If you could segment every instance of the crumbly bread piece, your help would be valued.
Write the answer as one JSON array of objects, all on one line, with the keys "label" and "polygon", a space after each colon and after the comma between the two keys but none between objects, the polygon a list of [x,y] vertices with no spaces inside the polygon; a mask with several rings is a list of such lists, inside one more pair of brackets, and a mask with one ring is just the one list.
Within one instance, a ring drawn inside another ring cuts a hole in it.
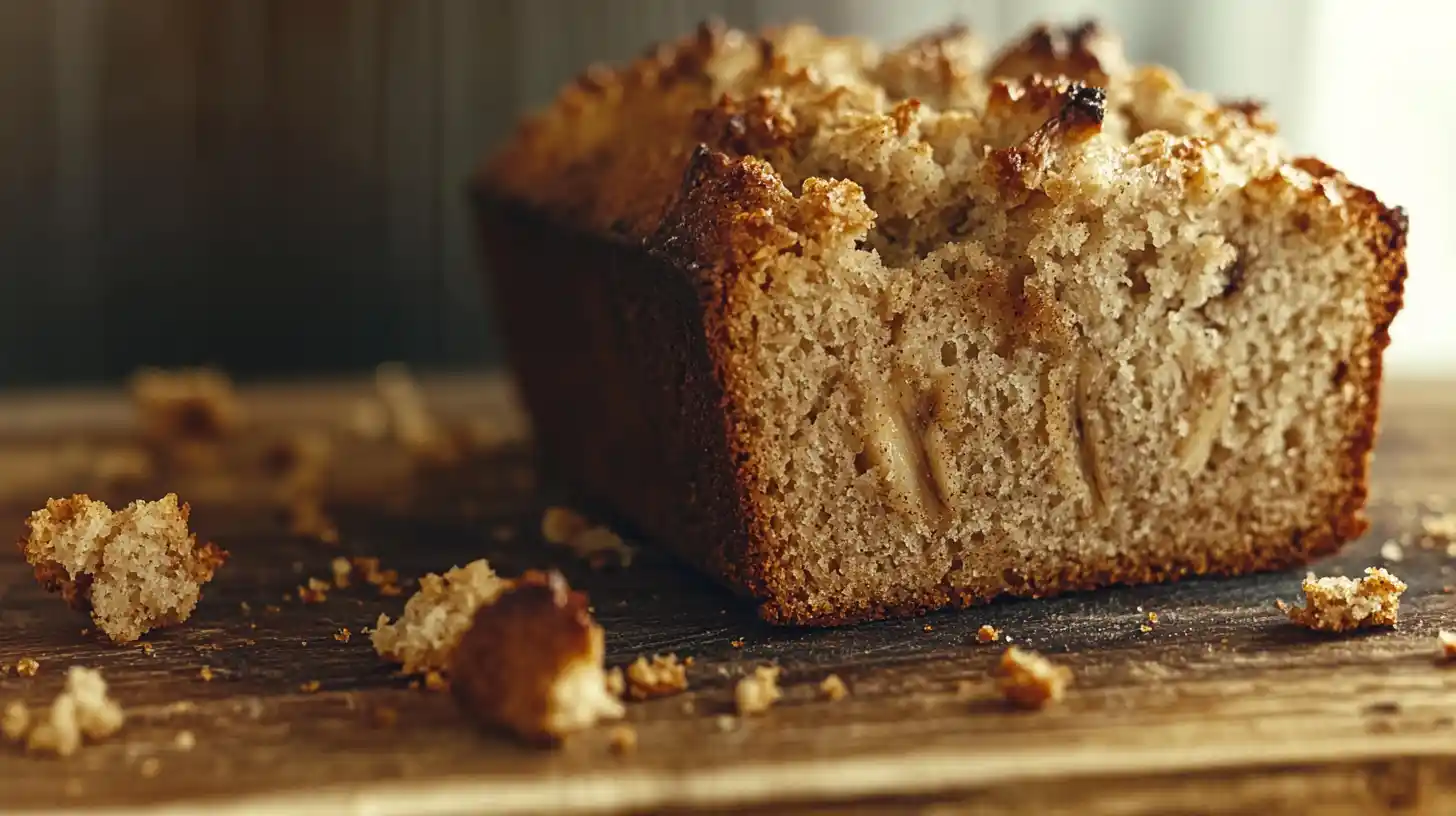
[{"label": "crumbly bread piece", "polygon": [[0,712],[0,734],[6,741],[17,742],[23,740],[30,727],[32,715],[28,707],[22,701],[10,701]]},{"label": "crumbly bread piece", "polygon": [[402,664],[402,670],[410,675],[430,671],[447,672],[452,664],[455,650],[479,608],[492,602],[511,585],[511,581],[499,577],[483,558],[463,566],[453,568],[442,575],[432,573],[420,578],[420,588],[407,602],[402,616],[391,624],[387,615],[381,614],[371,635],[371,641],[377,653],[385,659]]},{"label": "crumbly bread piece", "polygon": [[600,720],[620,718],[624,712],[621,702],[607,689],[604,632],[591,617],[585,595],[570,590],[560,573],[527,572],[493,602],[482,606],[455,651],[450,685],[461,708],[483,724],[507,729],[532,742],[553,743]]},{"label": "crumbly bread piece", "polygon": [[778,684],[781,669],[776,666],[757,666],[752,673],[740,679],[735,685],[734,696],[737,712],[742,716],[756,715],[766,711],[782,698],[782,692]]},{"label": "crumbly bread piece", "polygon": [[1285,567],[1331,551],[1361,533],[1383,353],[1405,280],[1406,217],[1316,159],[1290,156],[1255,105],[1222,106],[1160,67],[1130,66],[1109,34],[1087,25],[1069,32],[1039,29],[983,67],[969,33],[943,31],[894,51],[796,26],[753,35],[710,27],[619,69],[591,68],[481,169],[477,182],[480,219],[509,343],[544,458],[582,491],[758,602],[763,618],[785,624],[834,624],[1018,595]]},{"label": "crumbly bread piece", "polygon": [[1066,687],[1074,679],[1071,670],[1055,664],[1035,652],[1012,646],[1004,652],[996,670],[997,686],[1004,698],[1016,706],[1031,709],[1041,708],[1062,698]]},{"label": "crumbly bread piece", "polygon": [[18,545],[39,581],[50,591],[57,591],[76,609],[89,610],[96,625],[116,643],[134,642],[150,629],[181,623],[191,615],[201,595],[201,588],[225,561],[227,553],[212,543],[199,544],[188,528],[190,508],[171,493],[156,501],[137,501],[114,513],[106,504],[83,495],[48,500],[46,507],[31,514],[28,520],[29,536]]},{"label": "crumbly bread piece", "polygon": [[1304,607],[1290,607],[1281,600],[1275,603],[1293,622],[1317,631],[1342,632],[1371,627],[1395,626],[1398,621],[1400,596],[1407,588],[1406,584],[1384,569],[1371,567],[1366,569],[1364,578],[1354,580],[1344,576],[1330,576],[1317,579],[1312,573],[1304,579],[1302,586],[1306,601]]},{"label": "crumbly bread piece", "polygon": [[166,452],[171,463],[189,467],[213,465],[219,461],[219,446],[246,421],[246,413],[237,397],[230,380],[224,373],[210,369],[186,369],[171,371],[144,368],[133,375],[130,385],[144,440]]},{"label": "crumbly bread piece", "polygon": [[1437,638],[1438,654],[1441,659],[1449,661],[1456,660],[1456,632],[1442,630],[1438,632]]},{"label": "crumbly bread piece", "polygon": [[99,671],[74,665],[68,671],[65,686],[49,708],[33,719],[27,715],[11,723],[8,709],[6,735],[13,740],[24,738],[27,750],[36,753],[49,753],[64,757],[73,755],[81,746],[84,740],[97,741],[107,738],[122,728],[125,718],[122,708],[108,696],[107,685]]},{"label": "crumbly bread piece", "polygon": [[836,674],[829,674],[819,685],[819,695],[829,701],[834,702],[840,700],[849,695],[849,689],[842,679]]},{"label": "crumbly bread piece", "polygon": [[650,660],[644,656],[639,656],[626,670],[626,691],[628,696],[635,700],[643,700],[681,693],[688,688],[685,665],[673,654],[667,655],[653,655]]}]

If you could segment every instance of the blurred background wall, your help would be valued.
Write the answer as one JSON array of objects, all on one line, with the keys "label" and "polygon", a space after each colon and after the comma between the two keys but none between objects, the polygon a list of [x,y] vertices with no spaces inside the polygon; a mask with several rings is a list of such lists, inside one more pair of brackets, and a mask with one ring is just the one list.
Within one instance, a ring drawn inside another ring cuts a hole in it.
[{"label": "blurred background wall", "polygon": [[1123,33],[1133,58],[1170,64],[1196,86],[1224,95],[1267,99],[1295,150],[1319,154],[1412,213],[1408,307],[1396,324],[1391,366],[1407,374],[1456,372],[1456,229],[1456,155],[1448,146],[1456,125],[1456,88],[1450,84],[1456,4],[1444,1],[1280,0],[569,0],[10,0],[0,5],[0,387],[120,378],[139,364],[217,364],[242,377],[293,376],[356,370],[389,358],[442,367],[489,365],[500,360],[478,280],[462,182],[482,151],[504,136],[519,111],[545,103],[558,85],[592,60],[627,58],[653,40],[678,35],[711,14],[745,26],[807,18],[830,30],[896,41],[955,18],[969,23],[992,42],[1013,36],[1035,21],[1100,17]]}]

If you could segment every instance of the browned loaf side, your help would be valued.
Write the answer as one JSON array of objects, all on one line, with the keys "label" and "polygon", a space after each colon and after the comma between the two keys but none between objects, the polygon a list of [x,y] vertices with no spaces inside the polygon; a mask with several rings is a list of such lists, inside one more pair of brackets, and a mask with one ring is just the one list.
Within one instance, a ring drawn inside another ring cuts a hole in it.
[{"label": "browned loaf side", "polygon": [[831,625],[987,600],[1203,574],[1233,574],[1297,564],[1361,534],[1387,327],[1402,303],[1406,218],[1316,159],[1290,157],[1255,104],[1224,105],[1187,89],[1166,69],[1128,65],[1115,39],[1094,27],[1037,31],[989,60],[970,32],[950,28],[891,51],[795,26],[754,35],[709,26],[619,69],[591,68],[484,166],[477,183],[482,228],[509,345],[544,456],[581,490],[756,601],[770,622]]}]

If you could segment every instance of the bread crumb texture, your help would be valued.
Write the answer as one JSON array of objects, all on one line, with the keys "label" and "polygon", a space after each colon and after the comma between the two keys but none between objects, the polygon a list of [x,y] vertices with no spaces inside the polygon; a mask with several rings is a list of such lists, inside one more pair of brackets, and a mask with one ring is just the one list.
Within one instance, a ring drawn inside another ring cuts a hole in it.
[{"label": "bread crumb texture", "polygon": [[677,659],[676,653],[666,655],[653,655],[650,659],[641,655],[626,669],[627,695],[634,700],[643,700],[677,694],[686,690],[688,686],[685,665]]},{"label": "bread crumb texture", "polygon": [[[1330,552],[1369,527],[1363,511],[1387,330],[1402,301],[1407,218],[1320,160],[1292,155],[1256,106],[1221,104],[1162,67],[1129,64],[1113,34],[1091,25],[1068,30],[1040,27],[993,56],[966,29],[944,29],[894,49],[794,25],[752,33],[710,26],[622,67],[588,69],[482,167],[478,184],[487,197],[560,228],[642,247],[661,265],[661,284],[643,283],[641,330],[658,323],[699,327],[646,360],[600,356],[628,326],[607,299],[572,304],[590,326],[577,357],[549,356],[575,392],[554,394],[557,370],[524,380],[536,406],[611,392],[617,372],[656,377],[639,398],[666,401],[647,412],[633,401],[584,423],[562,412],[538,411],[539,434],[574,440],[557,458],[635,523],[760,600],[763,617],[778,623],[837,623],[981,602],[1003,594],[1038,597],[1080,588],[1277,568]],[[713,456],[665,458],[646,484],[618,485],[611,452],[704,433],[714,428]],[[682,296],[681,313],[652,314],[664,300]],[[722,485],[713,502],[687,491]]]},{"label": "bread crumb texture", "polygon": [[486,560],[480,559],[461,567],[455,567],[442,575],[431,573],[420,579],[420,589],[407,601],[402,617],[391,623],[387,615],[381,614],[371,635],[371,641],[377,653],[387,660],[401,664],[405,674],[418,674],[430,671],[448,672],[452,664],[453,654],[478,609],[496,599],[512,583],[497,575]]},{"label": "bread crumb texture", "polygon": [[480,607],[456,650],[450,679],[452,691],[462,709],[485,726],[508,729],[527,741],[550,744],[603,720],[620,718],[625,711],[619,699],[609,691],[604,663],[604,632],[590,615],[586,596],[572,591],[559,573],[528,572],[519,578],[493,602]]},{"label": "bread crumb texture", "polygon": [[1073,679],[1073,674],[1070,669],[1055,664],[1038,653],[1012,646],[1006,650],[996,668],[997,686],[1003,697],[1016,706],[1028,709],[1038,709],[1060,700]]},{"label": "bread crumb texture", "polygon": [[990,625],[981,625],[977,631],[976,638],[979,643],[990,643],[1000,640],[1000,634],[996,628]]},{"label": "bread crumb texture", "polygon": [[30,657],[19,658],[16,664],[15,669],[17,674],[22,677],[34,677],[39,671],[41,665],[39,661]]},{"label": "bread crumb texture", "polygon": [[1328,632],[1346,632],[1362,628],[1392,626],[1397,624],[1401,594],[1408,588],[1406,584],[1383,568],[1370,567],[1365,570],[1365,578],[1353,579],[1343,576],[1331,576],[1317,579],[1311,573],[1301,584],[1306,599],[1303,607],[1293,607],[1277,600],[1278,608],[1297,624],[1314,630]]},{"label": "bread crumb texture", "polygon": [[737,712],[742,716],[749,716],[764,713],[782,698],[782,692],[778,684],[781,669],[776,666],[757,666],[752,673],[740,679],[735,686],[734,695]]},{"label": "bread crumb texture", "polygon": [[819,695],[824,699],[833,702],[839,701],[849,695],[849,689],[842,679],[836,674],[830,674],[819,684]]},{"label": "bread crumb texture", "polygon": [[77,752],[85,741],[97,741],[107,738],[122,728],[125,718],[122,708],[108,696],[107,685],[99,671],[75,665],[68,670],[64,687],[48,708],[34,714],[20,702],[8,703],[0,714],[0,731],[9,742],[23,742],[28,752],[68,757]]},{"label": "bread crumb texture", "polygon": [[76,609],[89,610],[96,625],[116,643],[133,642],[150,630],[187,621],[201,596],[201,588],[226,560],[226,552],[211,543],[199,545],[188,527],[190,508],[171,493],[157,501],[137,501],[114,513],[106,504],[83,495],[48,500],[46,507],[31,514],[27,522],[29,536],[18,544],[39,581],[50,591],[58,592]]}]

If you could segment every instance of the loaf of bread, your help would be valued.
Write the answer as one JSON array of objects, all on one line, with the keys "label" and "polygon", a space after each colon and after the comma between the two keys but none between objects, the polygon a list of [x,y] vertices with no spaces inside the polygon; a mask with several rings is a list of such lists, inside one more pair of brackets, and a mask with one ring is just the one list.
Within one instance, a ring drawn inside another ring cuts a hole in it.
[{"label": "loaf of bread", "polygon": [[500,317],[544,461],[583,495],[747,596],[774,623],[832,625],[1017,596],[1286,567],[1332,551],[1367,528],[1363,510],[1387,329],[1402,302],[1406,217],[1319,160],[1290,156],[1256,103],[1222,103],[1186,88],[1165,68],[1128,65],[1114,36],[1089,24],[1069,31],[1040,28],[991,58],[965,29],[942,30],[892,51],[796,25],[755,35],[711,26],[619,68],[590,68],[483,164],[473,186]]}]

